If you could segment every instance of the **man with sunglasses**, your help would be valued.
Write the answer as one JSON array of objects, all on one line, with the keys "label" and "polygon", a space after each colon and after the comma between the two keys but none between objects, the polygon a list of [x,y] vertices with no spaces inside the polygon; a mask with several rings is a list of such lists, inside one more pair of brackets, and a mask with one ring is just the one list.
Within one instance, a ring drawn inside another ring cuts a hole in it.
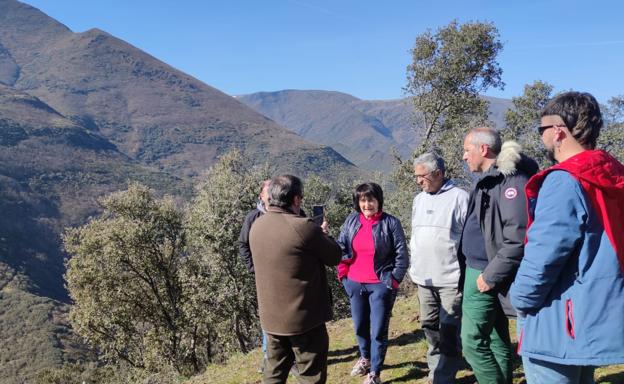
[{"label": "man with sunglasses", "polygon": [[428,344],[427,361],[429,370],[428,381],[435,384],[454,382],[455,376],[461,365],[461,345],[459,334],[461,319],[461,294],[458,288],[460,269],[457,257],[457,249],[466,214],[468,203],[468,193],[455,185],[453,181],[445,177],[445,164],[442,158],[433,153],[425,153],[414,160],[414,173],[422,192],[414,197],[412,209],[412,224],[410,246],[411,260],[409,273],[412,280],[418,287],[418,294],[420,305],[420,322]]},{"label": "man with sunglasses", "polygon": [[529,209],[529,224],[525,254],[510,292],[511,302],[518,311],[519,352],[522,357],[526,379],[529,384],[542,383],[594,383],[594,366],[624,363],[624,202],[624,166],[606,152],[594,149],[603,123],[599,106],[594,97],[588,93],[568,92],[553,98],[542,111],[541,124],[538,131],[547,152],[558,164],[534,176],[527,185],[526,192]]}]

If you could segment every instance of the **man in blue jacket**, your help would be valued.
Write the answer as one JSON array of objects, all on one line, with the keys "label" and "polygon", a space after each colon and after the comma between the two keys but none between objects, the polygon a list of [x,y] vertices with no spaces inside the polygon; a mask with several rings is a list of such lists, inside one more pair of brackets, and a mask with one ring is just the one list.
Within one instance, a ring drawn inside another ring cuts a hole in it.
[{"label": "man in blue jacket", "polygon": [[529,226],[525,254],[510,292],[511,300],[519,315],[519,347],[528,383],[594,383],[594,366],[624,363],[624,206],[624,166],[604,151],[594,150],[602,124],[600,109],[594,97],[587,93],[567,92],[556,97],[547,104],[541,115],[541,125],[538,130],[547,152],[558,164],[534,176],[527,185],[526,192],[529,208]]}]

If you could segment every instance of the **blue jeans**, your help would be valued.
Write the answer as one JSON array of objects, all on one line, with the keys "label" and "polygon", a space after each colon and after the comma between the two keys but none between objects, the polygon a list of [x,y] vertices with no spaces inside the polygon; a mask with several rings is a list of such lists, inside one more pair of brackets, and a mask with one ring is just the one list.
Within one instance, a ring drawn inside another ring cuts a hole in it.
[{"label": "blue jeans", "polygon": [[[527,384],[548,384],[552,383],[563,384],[591,384],[595,383],[594,378],[594,373],[595,367],[591,366],[580,366],[559,364],[533,358],[522,356],[522,361]],[[524,324],[524,318],[519,314],[517,320],[517,325],[518,337]]]},{"label": "blue jeans", "polygon": [[396,296],[396,290],[390,289],[382,283],[368,284],[355,282],[345,277],[343,284],[346,292],[350,299],[351,312],[360,353],[362,358],[371,359],[371,371],[379,375],[384,361],[388,342],[388,327],[392,309]]},{"label": "blue jeans", "polygon": [[266,359],[267,357],[267,335],[265,331],[263,329],[262,332],[262,346],[261,346],[264,358]]},{"label": "blue jeans", "polygon": [[594,373],[595,367],[591,366],[579,366],[558,364],[532,358],[522,357],[522,360],[527,384],[549,384],[553,383],[564,384],[594,384]]}]

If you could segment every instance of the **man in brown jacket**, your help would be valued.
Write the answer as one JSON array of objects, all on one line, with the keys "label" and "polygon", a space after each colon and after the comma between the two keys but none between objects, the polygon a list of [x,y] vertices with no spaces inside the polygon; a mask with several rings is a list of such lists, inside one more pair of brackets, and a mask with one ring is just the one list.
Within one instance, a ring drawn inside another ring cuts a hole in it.
[{"label": "man in brown jacket", "polygon": [[341,250],[337,243],[326,234],[324,230],[310,219],[298,216],[303,197],[303,185],[300,179],[291,175],[283,175],[272,178],[269,188],[269,206],[266,213],[255,221],[250,233],[250,245],[254,265],[261,325],[267,334],[267,351],[268,359],[263,378],[265,384],[285,384],[291,366],[295,361],[299,374],[298,379],[300,383],[325,383],[327,376],[327,359],[329,342],[325,324],[332,316],[329,290],[324,266],[336,266],[340,260]]}]

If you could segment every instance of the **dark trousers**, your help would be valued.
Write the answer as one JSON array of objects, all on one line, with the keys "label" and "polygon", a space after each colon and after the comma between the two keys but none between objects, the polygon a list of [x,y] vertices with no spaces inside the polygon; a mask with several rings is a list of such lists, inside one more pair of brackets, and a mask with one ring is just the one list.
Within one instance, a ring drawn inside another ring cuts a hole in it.
[{"label": "dark trousers", "polygon": [[388,327],[392,309],[396,296],[396,290],[390,289],[382,283],[371,284],[359,283],[346,278],[342,281],[350,300],[351,312],[361,357],[371,360],[371,371],[379,375],[384,361],[388,342]]},{"label": "dark trousers", "polygon": [[462,296],[457,287],[430,287],[418,285],[418,295],[420,307],[420,321],[428,344],[427,359],[429,370],[429,379],[433,384],[454,382],[456,374],[462,365],[460,333]]},{"label": "dark trousers", "polygon": [[327,363],[329,340],[325,323],[303,334],[290,336],[280,336],[267,333],[267,365],[264,370],[262,384],[281,384],[286,383],[290,369],[295,363],[298,371],[298,382],[302,384],[325,384],[327,379]]}]

